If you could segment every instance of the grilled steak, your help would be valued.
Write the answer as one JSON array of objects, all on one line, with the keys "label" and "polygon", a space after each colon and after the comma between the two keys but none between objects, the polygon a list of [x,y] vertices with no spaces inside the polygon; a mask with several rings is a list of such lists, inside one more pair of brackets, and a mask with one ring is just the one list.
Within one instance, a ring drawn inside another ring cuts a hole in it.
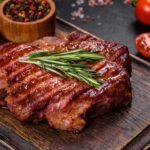
[{"label": "grilled steak", "polygon": [[[71,131],[81,131],[85,127],[87,118],[92,118],[110,111],[115,108],[126,106],[130,104],[132,99],[130,79],[131,71],[131,66],[128,49],[126,46],[113,42],[107,42],[103,40],[98,40],[86,34],[81,34],[77,32],[73,32],[66,38],[46,37],[31,43],[19,45],[11,43],[0,46],[0,105],[5,105],[5,102],[11,112],[21,121],[29,121],[38,122],[45,119],[49,122],[50,126],[59,129]],[[21,63],[17,61],[18,58],[26,55],[34,51],[52,49],[58,49],[61,48],[71,50],[79,48],[89,51],[94,51],[105,56],[104,60],[92,64],[92,69],[101,74],[102,75],[98,79],[103,83],[98,90],[76,79],[65,79],[55,74],[42,69],[34,65],[30,64]]]}]

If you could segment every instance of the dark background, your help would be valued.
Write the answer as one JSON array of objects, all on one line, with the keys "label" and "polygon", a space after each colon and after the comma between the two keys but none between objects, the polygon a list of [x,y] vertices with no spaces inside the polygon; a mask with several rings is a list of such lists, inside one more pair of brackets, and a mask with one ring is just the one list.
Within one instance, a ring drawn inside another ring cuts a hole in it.
[{"label": "dark background", "polygon": [[[146,26],[143,25],[136,21],[135,17],[134,16],[134,8],[131,6],[123,4],[123,0],[114,0],[114,4],[110,6],[100,7],[96,7],[92,8],[87,6],[85,3],[77,7],[72,7],[72,5],[77,1],[75,0],[55,0],[57,9],[57,15],[62,18],[94,34],[97,36],[109,41],[116,41],[128,46],[131,53],[140,57],[145,60],[150,61],[150,60],[143,57],[138,53],[137,52],[134,46],[134,41],[136,36],[141,33],[146,32],[150,32],[150,27]],[[94,19],[87,22],[83,22],[81,18],[76,20],[75,21],[71,20],[71,15],[70,13],[75,10],[79,7],[83,7],[85,11],[85,14],[90,16]]]}]

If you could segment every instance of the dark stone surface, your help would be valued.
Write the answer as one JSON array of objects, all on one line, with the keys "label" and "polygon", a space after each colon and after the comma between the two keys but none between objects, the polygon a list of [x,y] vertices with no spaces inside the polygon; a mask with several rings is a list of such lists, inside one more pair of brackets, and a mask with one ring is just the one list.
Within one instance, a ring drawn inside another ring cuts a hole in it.
[{"label": "dark stone surface", "polygon": [[[77,9],[77,7],[71,7],[72,3],[75,3],[75,0],[55,0],[57,8],[57,15],[70,22],[104,39],[110,41],[116,41],[120,42],[129,47],[131,53],[141,57],[137,52],[134,46],[134,41],[136,36],[141,33],[146,32],[150,32],[150,27],[146,26],[143,25],[136,21],[135,17],[134,16],[134,10],[132,6],[127,5],[123,4],[123,0],[116,0],[114,1],[114,5],[110,6],[102,7],[95,7],[93,8],[89,7],[85,4],[78,6],[79,7],[84,7],[85,13],[85,14],[90,16],[96,18],[95,20],[91,20],[86,23],[85,23],[80,19],[78,19],[74,21],[71,20],[71,16],[70,14],[72,11]],[[101,16],[98,20],[97,16]],[[98,25],[98,22],[102,23],[100,24],[102,25]],[[147,58],[142,58],[145,59]]]}]

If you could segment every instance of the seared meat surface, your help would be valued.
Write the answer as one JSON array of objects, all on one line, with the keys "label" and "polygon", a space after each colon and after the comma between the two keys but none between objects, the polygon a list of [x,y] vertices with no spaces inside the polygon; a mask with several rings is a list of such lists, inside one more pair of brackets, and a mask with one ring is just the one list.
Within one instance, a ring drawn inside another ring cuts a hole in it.
[{"label": "seared meat surface", "polygon": [[[66,38],[46,37],[31,43],[18,45],[16,44],[10,43],[0,46],[0,105],[7,105],[10,111],[21,121],[29,121],[38,122],[47,119],[50,126],[59,129],[71,131],[81,131],[85,127],[87,118],[92,118],[110,111],[115,108],[126,106],[130,104],[132,99],[130,79],[131,71],[131,66],[128,49],[126,46],[113,42],[107,42],[103,40],[98,40],[88,35],[75,32],[73,32]],[[73,50],[79,48],[89,51],[95,51],[105,56],[104,60],[92,64],[92,69],[102,75],[98,78],[102,83],[98,90],[76,79],[65,79],[55,74],[40,68],[34,65],[30,64],[21,63],[16,60],[21,57],[38,50],[57,49],[61,49],[68,50]]]}]

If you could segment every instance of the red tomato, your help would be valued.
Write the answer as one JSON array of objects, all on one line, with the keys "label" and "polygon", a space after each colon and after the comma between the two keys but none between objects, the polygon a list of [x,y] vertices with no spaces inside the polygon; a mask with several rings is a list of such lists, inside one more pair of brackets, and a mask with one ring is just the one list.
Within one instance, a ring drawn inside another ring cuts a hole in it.
[{"label": "red tomato", "polygon": [[146,25],[150,25],[150,0],[137,0],[137,2],[135,8],[135,15],[137,19],[138,20],[142,23]]},{"label": "red tomato", "polygon": [[150,33],[144,33],[136,37],[135,44],[136,44],[136,48],[140,53],[146,57],[149,57],[150,59]]}]

